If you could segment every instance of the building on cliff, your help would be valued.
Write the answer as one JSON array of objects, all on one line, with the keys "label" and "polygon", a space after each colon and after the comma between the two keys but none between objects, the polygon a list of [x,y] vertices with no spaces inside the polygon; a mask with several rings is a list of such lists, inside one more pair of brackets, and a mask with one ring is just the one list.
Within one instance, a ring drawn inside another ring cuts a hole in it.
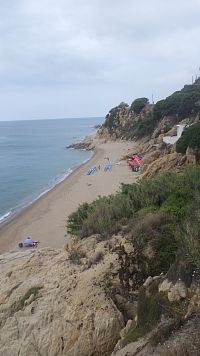
[{"label": "building on cliff", "polygon": [[163,142],[167,144],[175,144],[181,136],[184,130],[188,125],[184,124],[178,124],[180,125],[176,125],[177,134],[174,136],[164,136],[163,138]]}]

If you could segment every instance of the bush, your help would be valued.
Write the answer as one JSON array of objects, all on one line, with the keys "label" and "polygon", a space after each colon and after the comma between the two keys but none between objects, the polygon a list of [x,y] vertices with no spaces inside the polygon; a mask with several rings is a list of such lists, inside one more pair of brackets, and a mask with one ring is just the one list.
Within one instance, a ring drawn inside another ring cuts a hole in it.
[{"label": "bush", "polygon": [[68,241],[65,247],[65,249],[68,253],[68,255],[69,261],[75,264],[81,264],[81,259],[86,257],[87,255],[85,251],[81,245],[78,238],[77,237],[73,237],[73,238],[68,239]]},{"label": "bush", "polygon": [[185,129],[182,135],[179,139],[176,144],[176,151],[179,153],[185,154],[188,147],[193,148],[195,152],[198,159],[200,158],[200,123],[196,123]]},{"label": "bush", "polygon": [[167,224],[163,226],[161,233],[160,233],[158,238],[153,242],[153,247],[155,252],[154,257],[152,260],[148,265],[149,267],[148,271],[149,275],[158,275],[161,273],[166,273],[176,258],[178,248],[178,244],[176,238],[176,228],[175,224]]},{"label": "bush", "polygon": [[144,336],[147,332],[148,331],[144,328],[140,327],[136,327],[134,322],[132,322],[132,324],[128,332],[122,342],[122,346],[124,347],[125,346],[129,343],[137,341],[140,338]]},{"label": "bush", "polygon": [[166,294],[157,292],[149,295],[146,294],[146,291],[144,287],[141,287],[139,292],[138,301],[138,308],[137,312],[138,318],[138,326],[147,328],[149,330],[160,321],[161,315],[165,315],[168,314],[169,306],[169,302]]},{"label": "bush", "polygon": [[184,197],[180,197],[177,193],[174,193],[167,199],[166,200],[162,206],[161,211],[166,214],[169,214],[178,218],[183,218],[187,212],[187,211],[185,208],[185,201]]},{"label": "bush", "polygon": [[25,305],[26,299],[27,301],[32,294],[34,295],[34,298],[36,298],[39,292],[39,290],[43,287],[39,286],[34,286],[30,288],[21,299],[19,303],[21,306],[22,307]]},{"label": "bush", "polygon": [[100,234],[104,238],[112,234],[117,233],[120,229],[122,221],[124,224],[131,215],[133,210],[129,198],[120,194],[116,194],[115,196],[103,197],[105,198],[100,197],[92,203],[86,205],[85,203],[80,206],[77,211],[71,214],[68,219],[67,230],[69,233],[80,237],[81,238],[87,237],[93,234]]},{"label": "bush", "polygon": [[143,217],[143,220],[135,224],[132,231],[132,238],[133,244],[136,240],[138,246],[141,246],[142,254],[145,253],[145,247],[150,248],[148,255],[144,254],[143,259],[146,261],[144,273],[153,276],[158,275],[161,273],[166,273],[168,270],[171,264],[175,261],[178,247],[178,244],[176,238],[176,225],[174,221],[168,217],[163,214],[159,213],[149,214],[145,217]]},{"label": "bush", "polygon": [[194,115],[198,113],[199,108],[197,104],[200,98],[200,84],[198,80],[192,85],[185,85],[183,89],[175,92],[164,100],[161,100],[156,103],[154,107],[154,116],[155,120],[159,120],[165,116],[172,115],[175,117],[175,121],[179,121],[179,119],[184,119],[190,115]]},{"label": "bush", "polygon": [[155,127],[156,123],[155,119],[151,116],[150,117],[140,118],[137,124],[135,131],[135,136],[138,138],[142,138],[144,136],[150,135],[153,131]]},{"label": "bush", "polygon": [[131,105],[131,110],[135,112],[137,114],[139,114],[144,107],[149,103],[149,100],[147,98],[143,97],[141,98],[135,99]]},{"label": "bush", "polygon": [[76,212],[75,212],[71,214],[70,215],[67,222],[67,232],[73,235],[74,235],[78,236],[80,232],[82,225],[83,221],[87,218],[88,214],[93,210],[93,206],[92,204],[84,203],[80,205]]},{"label": "bush", "polygon": [[154,178],[143,180],[133,184],[122,184],[120,193],[106,197],[100,197],[91,204],[83,203],[74,213],[69,216],[67,228],[69,233],[73,234],[81,238],[87,237],[93,234],[100,234],[102,238],[106,238],[111,235],[120,231],[122,225],[127,225],[133,219],[134,215],[142,209],[147,209],[152,206],[159,211],[159,208],[165,214],[180,220],[187,215],[187,209],[195,209],[198,193],[200,198],[200,167],[191,168],[186,170],[181,174],[177,174],[169,172],[162,176],[158,176]]}]

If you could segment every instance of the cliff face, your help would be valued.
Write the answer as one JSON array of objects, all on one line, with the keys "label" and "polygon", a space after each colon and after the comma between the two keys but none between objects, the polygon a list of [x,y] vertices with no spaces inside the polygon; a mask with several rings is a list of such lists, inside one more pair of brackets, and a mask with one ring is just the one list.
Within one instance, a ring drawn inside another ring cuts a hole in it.
[{"label": "cliff face", "polygon": [[98,133],[101,138],[108,139],[140,139],[146,137],[150,137],[157,138],[162,130],[163,134],[172,133],[175,129],[175,125],[179,123],[179,122],[190,123],[194,122],[199,114],[200,108],[200,79],[197,79],[193,85],[185,85],[183,89],[174,93],[165,99],[159,101],[154,105],[150,105],[147,98],[139,98],[133,101],[133,102],[130,106],[124,102],[109,111],[105,118],[105,122],[99,130]]},{"label": "cliff face", "polygon": [[[108,253],[103,262],[88,268],[84,258],[72,262],[69,258],[69,253],[64,250],[43,249],[32,251],[9,253],[0,256],[1,283],[0,294],[0,355],[4,356],[31,355],[53,356],[58,355],[80,356],[97,355],[110,355],[119,337],[119,333],[124,324],[123,316],[117,309],[111,299],[106,295],[104,283],[110,264],[114,264],[116,256]],[[86,249],[94,255],[96,246],[90,238],[89,243],[94,246]],[[97,247],[104,249],[102,244]]]},{"label": "cliff face", "polygon": [[142,177],[151,177],[169,170],[174,169],[179,170],[184,166],[190,164],[196,164],[199,159],[199,144],[198,149],[194,147],[194,143],[191,138],[193,150],[188,144],[188,150],[186,146],[185,153],[176,153],[176,144],[170,146],[165,144],[163,140],[164,136],[176,136],[176,124],[189,125],[199,122],[200,118],[200,78],[192,85],[185,85],[183,89],[174,93],[165,99],[158,102],[154,105],[150,105],[147,98],[141,98],[137,99],[130,105],[123,103],[109,111],[102,126],[98,131],[98,136],[105,140],[133,140],[138,142],[138,146],[134,149],[139,152],[144,152],[145,156],[141,164]]},{"label": "cliff face", "polygon": [[128,140],[133,139],[137,135],[137,131],[138,123],[142,122],[146,117],[150,117],[152,112],[152,106],[147,103],[141,110],[139,113],[134,111],[132,107],[125,103],[121,103],[120,105],[110,110],[108,114],[106,115],[104,124],[102,126],[98,131],[98,134],[100,138],[115,140],[118,139],[123,139]]},{"label": "cliff face", "polygon": [[[175,350],[180,344],[180,338],[186,340],[184,330],[180,329],[184,323],[184,319],[177,321],[182,316],[186,319],[199,311],[199,289],[192,281],[192,269],[179,263],[174,266],[169,275],[162,275],[143,279],[146,262],[141,262],[147,258],[152,258],[154,254],[152,247],[148,246],[142,251],[132,244],[129,235],[113,236],[109,241],[100,242],[98,236],[94,236],[82,241],[70,239],[66,250],[43,249],[30,251],[9,253],[1,255],[0,262],[1,281],[0,298],[0,356],[16,356],[39,355],[46,356],[65,355],[84,356],[125,355],[129,352],[138,352],[144,349],[141,355],[155,355],[158,347],[158,355],[164,354],[168,350],[166,340],[173,330],[173,336],[176,340],[175,344],[169,340],[170,349]],[[187,330],[187,348],[191,341],[199,320],[195,319]],[[135,329],[136,325],[143,322],[150,323],[151,327],[149,334],[147,329]],[[162,320],[157,329],[154,328],[154,317]],[[192,340],[194,347],[199,347],[199,339],[195,333],[196,341]],[[167,320],[168,311],[171,319]],[[160,344],[165,341],[164,347]],[[152,349],[152,341],[155,345]]]}]

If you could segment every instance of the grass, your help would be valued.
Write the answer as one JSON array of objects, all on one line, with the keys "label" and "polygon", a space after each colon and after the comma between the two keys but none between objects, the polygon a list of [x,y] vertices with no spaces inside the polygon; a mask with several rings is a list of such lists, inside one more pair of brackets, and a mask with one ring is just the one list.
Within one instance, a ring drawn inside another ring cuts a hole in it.
[{"label": "grass", "polygon": [[149,330],[146,328],[140,327],[136,327],[134,322],[132,322],[132,324],[128,332],[122,342],[122,345],[123,347],[132,342],[134,342],[138,340],[140,338],[144,336],[148,333]]},{"label": "grass", "polygon": [[27,291],[24,296],[20,299],[19,304],[23,307],[25,304],[26,300],[28,300],[31,295],[34,295],[34,299],[36,298],[39,292],[39,290],[43,287],[39,286],[34,286],[29,289]]}]

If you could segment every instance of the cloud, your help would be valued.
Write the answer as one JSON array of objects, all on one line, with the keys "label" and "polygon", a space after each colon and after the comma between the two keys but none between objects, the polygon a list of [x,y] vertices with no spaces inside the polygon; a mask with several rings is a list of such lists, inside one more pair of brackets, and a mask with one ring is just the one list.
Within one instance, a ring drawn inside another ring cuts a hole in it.
[{"label": "cloud", "polygon": [[[0,118],[16,119],[21,115],[25,118],[31,118],[42,115],[49,116],[71,116],[104,115],[111,105],[118,105],[118,100],[132,101],[137,96],[150,96],[154,92],[157,99],[167,95],[172,91],[178,89],[191,79],[198,71],[200,50],[198,45],[200,33],[199,15],[200,5],[199,1],[195,0],[188,1],[172,0],[165,2],[158,0],[147,0],[139,1],[127,0],[123,2],[118,0],[19,0],[15,2],[8,0],[0,5],[0,94],[3,99],[3,103],[0,109]],[[34,113],[33,107],[37,107],[38,115]],[[11,108],[7,106],[10,100],[13,104]],[[56,99],[52,105],[52,98]]]}]

